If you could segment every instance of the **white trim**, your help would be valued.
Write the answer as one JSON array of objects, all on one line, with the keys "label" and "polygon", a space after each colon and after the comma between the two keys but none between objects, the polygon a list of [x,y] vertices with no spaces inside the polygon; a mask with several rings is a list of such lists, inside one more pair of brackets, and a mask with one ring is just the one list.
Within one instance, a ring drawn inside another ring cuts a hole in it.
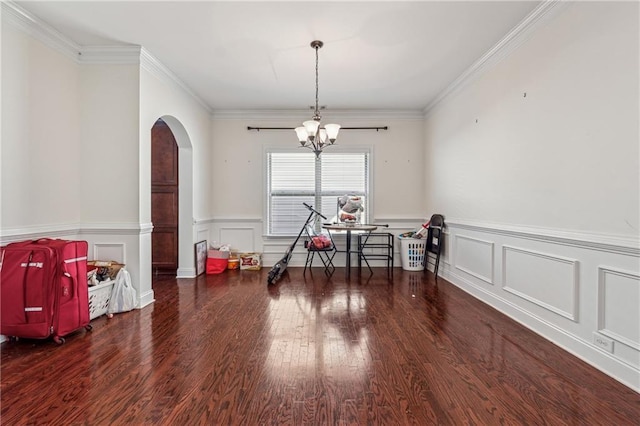
[{"label": "white trim", "polygon": [[16,241],[46,237],[63,237],[77,234],[80,230],[80,224],[49,224],[47,225],[28,226],[20,228],[7,228],[0,230],[0,244],[4,244]]},{"label": "white trim", "polygon": [[211,107],[168,68],[152,55],[148,50],[141,46],[140,53],[140,60],[139,60],[141,67],[160,79],[169,84],[177,87],[192,98],[210,114],[213,113]]},{"label": "white trim", "polygon": [[200,219],[195,221],[196,224],[223,223],[262,223],[264,219],[257,217],[216,217],[214,218],[204,219]]},{"label": "white trim", "polygon": [[151,233],[153,229],[153,224],[149,223],[145,223],[141,224],[137,223],[96,223],[92,224],[88,224],[84,225],[79,229],[78,234],[93,234],[116,235],[120,235],[124,234],[129,235],[139,235]]},{"label": "white trim", "polygon": [[154,294],[153,290],[148,290],[144,295],[140,295],[139,303],[138,304],[137,309],[141,309],[155,302]]},{"label": "white trim", "polygon": [[195,272],[195,268],[191,267],[189,268],[178,268],[176,276],[176,278],[194,278],[196,277]]},{"label": "white trim", "polygon": [[96,223],[92,224],[56,224],[32,226],[17,228],[8,228],[0,230],[0,244],[6,244],[10,242],[47,237],[65,237],[77,235],[90,234],[117,235],[139,235],[151,233],[153,229],[153,223]]},{"label": "white trim", "polygon": [[476,222],[454,219],[446,220],[446,226],[453,228],[465,229],[482,232],[511,236],[519,238],[535,240],[557,244],[597,250],[640,257],[640,238],[636,238],[624,236],[607,234],[597,234],[569,231],[554,229]]},{"label": "white trim", "polygon": [[[495,243],[492,241],[484,240],[464,235],[455,234],[455,268],[456,268],[489,284],[494,286],[494,279],[495,273],[494,269],[495,249]],[[490,259],[489,264],[490,272],[490,276],[486,277],[478,273],[458,264],[458,260],[459,256],[457,252],[459,245],[458,240],[466,240],[475,242],[488,247],[490,251]]]},{"label": "white trim", "polygon": [[80,45],[63,35],[47,23],[29,13],[12,1],[3,1],[1,5],[3,21],[12,24],[56,51],[73,60],[78,62],[78,57],[81,49]]},{"label": "white trim", "polygon": [[604,266],[598,266],[598,277],[597,298],[598,302],[597,309],[597,332],[612,339],[617,342],[624,344],[640,352],[640,342],[628,338],[606,328],[605,319],[605,300],[606,274],[608,273],[622,277],[628,278],[633,280],[640,281],[640,277],[637,273],[625,271]]},{"label": "white trim", "polygon": [[[578,297],[579,283],[578,279],[579,273],[579,260],[554,255],[533,250],[525,249],[505,244],[502,247],[502,286],[503,290],[556,314],[578,323]],[[571,301],[571,307],[570,311],[565,311],[538,299],[521,291],[509,286],[506,270],[507,266],[506,257],[508,251],[515,252],[557,262],[563,264],[572,266]]]},{"label": "white trim", "polygon": [[212,108],[171,71],[143,47],[138,45],[81,46],[62,34],[44,21],[34,16],[11,1],[3,1],[2,6],[3,17],[8,16],[7,21],[48,46],[80,64],[137,64],[162,80],[176,86],[192,98],[208,112],[212,113]]},{"label": "white trim", "polygon": [[443,271],[441,276],[462,290],[508,316],[515,321],[527,328],[551,341],[558,346],[599,370],[604,372],[637,392],[640,392],[639,381],[632,382],[627,379],[631,377],[637,377],[638,370],[633,366],[607,352],[602,351],[594,347],[590,342],[570,333],[547,320],[486,289],[447,269]]},{"label": "white trim", "polygon": [[[503,60],[530,37],[533,32],[550,19],[556,16],[565,7],[567,2],[560,0],[545,0],[531,12],[515,27],[495,45],[461,74],[460,76],[441,92],[423,109],[424,117],[429,116],[436,108],[440,104],[446,99],[456,93],[479,77],[489,68]],[[563,4],[560,8],[556,6]]]},{"label": "white trim", "polygon": [[81,47],[78,57],[78,61],[83,64],[140,64],[141,60],[141,46],[135,45],[130,46],[91,46]]},{"label": "white trim", "polygon": [[102,248],[120,248],[120,256],[118,257],[113,256],[108,260],[113,260],[118,261],[125,265],[127,264],[126,249],[126,243],[102,242],[93,242],[93,260],[103,259],[103,261],[105,257],[100,255],[99,253]]}]

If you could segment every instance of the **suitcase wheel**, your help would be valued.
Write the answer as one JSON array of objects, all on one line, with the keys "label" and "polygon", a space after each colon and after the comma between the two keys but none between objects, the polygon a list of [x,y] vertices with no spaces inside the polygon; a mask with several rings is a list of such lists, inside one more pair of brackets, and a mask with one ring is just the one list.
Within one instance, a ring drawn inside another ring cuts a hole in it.
[{"label": "suitcase wheel", "polygon": [[58,336],[54,336],[53,339],[56,344],[61,345],[65,343],[65,339],[62,337]]},{"label": "suitcase wheel", "polygon": [[90,325],[86,325],[85,328],[86,331],[92,331],[93,328],[92,325],[88,324]]},{"label": "suitcase wheel", "polygon": [[13,342],[17,342],[19,339],[19,337],[15,336],[9,336],[9,341]]}]

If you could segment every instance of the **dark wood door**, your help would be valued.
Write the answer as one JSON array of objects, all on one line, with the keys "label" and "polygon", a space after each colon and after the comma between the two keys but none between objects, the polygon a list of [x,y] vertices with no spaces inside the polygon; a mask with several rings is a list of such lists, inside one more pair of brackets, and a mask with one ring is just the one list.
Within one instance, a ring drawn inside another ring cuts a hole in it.
[{"label": "dark wood door", "polygon": [[151,214],[153,226],[152,239],[152,269],[154,274],[176,274],[178,266],[178,148],[173,134],[167,124],[159,119],[152,128],[151,165]]}]

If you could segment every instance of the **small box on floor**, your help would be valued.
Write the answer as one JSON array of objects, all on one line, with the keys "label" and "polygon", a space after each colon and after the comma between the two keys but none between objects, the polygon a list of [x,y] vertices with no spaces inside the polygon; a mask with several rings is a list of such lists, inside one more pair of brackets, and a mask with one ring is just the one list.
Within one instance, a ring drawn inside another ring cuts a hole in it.
[{"label": "small box on floor", "polygon": [[261,253],[240,253],[240,270],[261,270]]}]

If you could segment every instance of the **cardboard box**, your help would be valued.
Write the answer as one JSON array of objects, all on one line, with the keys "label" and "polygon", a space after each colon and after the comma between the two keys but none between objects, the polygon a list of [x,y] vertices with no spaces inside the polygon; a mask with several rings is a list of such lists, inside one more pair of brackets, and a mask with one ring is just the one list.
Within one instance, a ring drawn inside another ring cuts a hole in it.
[{"label": "cardboard box", "polygon": [[114,280],[116,276],[120,269],[126,266],[115,261],[107,261],[93,260],[91,261],[87,261],[87,271],[89,272],[93,270],[93,269],[97,269],[97,276],[107,277]]},{"label": "cardboard box", "polygon": [[261,270],[261,253],[242,253],[239,255],[240,261],[240,270]]}]

